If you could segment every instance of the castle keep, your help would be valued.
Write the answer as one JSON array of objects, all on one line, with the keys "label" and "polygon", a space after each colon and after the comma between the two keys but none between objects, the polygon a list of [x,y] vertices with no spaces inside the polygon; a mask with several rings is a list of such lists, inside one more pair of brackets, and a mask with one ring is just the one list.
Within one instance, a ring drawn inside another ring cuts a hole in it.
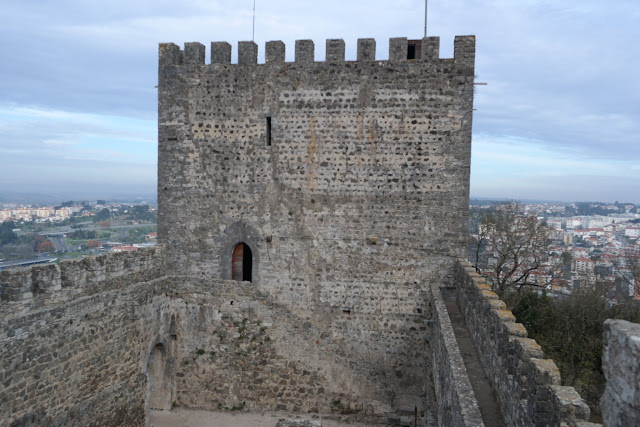
[{"label": "castle keep", "polygon": [[466,371],[440,287],[447,286],[465,318],[507,425],[584,425],[590,411],[571,387],[562,387],[557,369],[464,260],[468,210],[475,51],[474,36],[455,38],[454,59],[439,58],[439,38],[389,40],[389,60],[375,61],[375,40],[359,39],[356,61],[346,61],[343,40],[327,40],[325,61],[316,61],[312,40],[296,41],[294,62],[285,62],[285,45],[278,41],[266,43],[266,63],[258,65],[258,46],[251,41],[238,44],[238,64],[232,64],[229,43],[211,43],[211,64],[205,64],[205,46],[199,43],[159,45],[158,248],[0,272],[2,295],[0,326],[0,423],[10,425],[144,425],[150,411],[177,406],[217,411],[259,409],[340,414],[373,423],[400,423],[404,412],[417,408],[419,425],[483,426],[480,410]]},{"label": "castle keep", "polygon": [[[357,310],[358,314],[381,314],[378,292],[398,286],[406,293],[417,284],[434,280],[451,258],[460,255],[466,239],[475,46],[473,37],[456,37],[454,59],[438,59],[438,38],[426,38],[425,59],[407,60],[407,39],[390,39],[390,61],[375,61],[375,40],[358,40],[358,61],[346,61],[343,40],[327,40],[325,62],[314,62],[314,44],[310,39],[296,42],[295,63],[284,63],[285,45],[279,41],[266,43],[266,64],[257,64],[257,44],[246,42],[239,43],[238,64],[229,64],[231,47],[228,43],[212,43],[212,64],[204,65],[205,47],[198,43],[186,43],[184,53],[175,44],[161,45],[159,77],[159,231],[168,250],[172,269],[191,276],[231,279],[232,251],[240,241],[251,248],[252,281],[259,288],[298,310],[318,315],[329,307],[349,306],[363,292],[374,299]],[[414,306],[400,310],[412,315],[417,313]]]},{"label": "castle keep", "polygon": [[[391,392],[396,400],[409,399],[412,408],[422,395],[429,363],[424,356],[428,351],[424,337],[428,315],[424,283],[440,282],[464,246],[467,221],[475,43],[474,37],[457,37],[454,59],[439,59],[437,38],[425,39],[425,59],[407,60],[408,42],[405,38],[390,39],[389,61],[375,61],[375,40],[359,39],[357,61],[346,61],[343,40],[327,40],[325,62],[315,62],[313,40],[296,41],[294,63],[285,63],[285,45],[277,40],[266,44],[266,64],[257,64],[257,45],[251,42],[239,43],[238,64],[230,64],[230,44],[211,43],[212,65],[205,64],[205,45],[187,42],[184,52],[172,44],[160,46],[159,91],[159,230],[170,267],[181,275],[206,279],[232,279],[234,266],[258,290],[340,342],[341,357],[357,375],[372,382],[343,384],[343,390],[383,402]],[[244,256],[233,261],[239,244]]]}]

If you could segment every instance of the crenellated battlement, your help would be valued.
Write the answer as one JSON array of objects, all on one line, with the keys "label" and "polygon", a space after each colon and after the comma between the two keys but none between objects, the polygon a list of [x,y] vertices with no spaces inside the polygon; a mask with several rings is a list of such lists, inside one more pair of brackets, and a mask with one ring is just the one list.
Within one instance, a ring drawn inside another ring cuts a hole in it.
[{"label": "crenellated battlement", "polygon": [[62,261],[58,264],[47,264],[0,271],[0,287],[1,293],[0,308],[3,315],[23,313],[54,303],[63,302],[78,296],[91,294],[121,284],[120,279],[127,278],[126,283],[133,283],[137,280],[149,280],[159,275],[162,268],[162,246],[156,246],[131,252],[114,253]]},{"label": "crenellated battlement", "polygon": [[[367,38],[357,39],[357,61],[345,61],[345,43],[343,39],[326,39],[325,57],[324,62],[332,63],[349,62],[425,62],[441,60],[452,60],[456,63],[473,66],[475,59],[475,36],[456,36],[454,40],[454,58],[439,58],[440,37],[427,37],[420,40],[409,40],[405,37],[389,38],[389,44],[388,61],[376,61],[376,39]],[[184,44],[184,49],[173,43],[160,43],[159,48],[159,66],[176,65],[204,65],[206,49],[203,44],[196,42],[190,42]],[[295,58],[294,63],[306,64],[323,61],[315,61],[315,45],[313,40],[295,40]],[[238,46],[238,65],[258,65],[258,45],[251,41],[239,41]],[[270,41],[265,43],[265,64],[281,64],[286,62],[285,58],[286,48],[285,43],[281,41]],[[211,42],[211,64],[231,64],[232,46],[226,42]]]},{"label": "crenellated battlement", "polygon": [[574,388],[562,385],[559,370],[552,359],[546,358],[542,349],[536,341],[528,337],[528,333],[524,325],[517,323],[515,317],[505,304],[476,271],[466,259],[459,259],[454,269],[455,290],[457,303],[462,312],[486,373],[495,391],[506,425],[530,425],[531,420],[536,420],[536,425],[579,425],[589,419],[590,409]]}]

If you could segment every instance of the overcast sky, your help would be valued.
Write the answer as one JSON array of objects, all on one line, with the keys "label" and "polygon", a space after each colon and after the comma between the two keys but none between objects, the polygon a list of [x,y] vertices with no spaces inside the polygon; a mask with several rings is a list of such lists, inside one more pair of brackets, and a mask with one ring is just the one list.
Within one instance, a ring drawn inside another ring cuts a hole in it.
[{"label": "overcast sky", "polygon": [[[430,0],[428,34],[441,36],[441,57],[452,57],[454,35],[477,35],[476,81],[489,83],[476,89],[471,182],[471,197],[515,198],[519,199],[629,201],[640,203],[640,0],[565,1],[501,0]],[[253,0],[130,0],[126,1],[52,0],[1,1],[0,64],[0,194],[13,191],[54,192],[81,197],[108,197],[113,194],[155,193],[157,150],[157,43],[200,41],[208,47],[210,41],[230,41],[235,54],[237,41],[251,40]],[[377,59],[387,59],[389,37],[421,38],[423,33],[424,5],[423,0],[277,1],[256,0],[255,38],[263,61],[265,41],[282,39],[287,45],[287,58],[292,59],[295,39],[314,39],[317,60],[323,60],[325,38],[345,38],[348,59],[355,59],[356,38],[377,38]]]}]

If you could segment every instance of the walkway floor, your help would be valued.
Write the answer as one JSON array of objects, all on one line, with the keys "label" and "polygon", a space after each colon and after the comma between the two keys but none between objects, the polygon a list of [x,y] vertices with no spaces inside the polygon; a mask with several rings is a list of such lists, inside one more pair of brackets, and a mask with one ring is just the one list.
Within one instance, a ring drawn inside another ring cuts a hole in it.
[{"label": "walkway floor", "polygon": [[323,427],[365,427],[369,425],[356,422],[349,420],[348,416],[322,415],[307,414],[299,414],[288,412],[272,412],[268,411],[250,412],[214,412],[199,410],[190,410],[179,408],[175,408],[170,411],[150,411],[150,427],[274,427],[280,419],[287,419],[321,421]]},{"label": "walkway floor", "polygon": [[485,373],[472,339],[456,300],[455,289],[441,288],[442,295],[453,327],[456,340],[464,361],[466,370],[477,400],[484,424],[488,427],[504,427],[505,425],[493,390]]}]

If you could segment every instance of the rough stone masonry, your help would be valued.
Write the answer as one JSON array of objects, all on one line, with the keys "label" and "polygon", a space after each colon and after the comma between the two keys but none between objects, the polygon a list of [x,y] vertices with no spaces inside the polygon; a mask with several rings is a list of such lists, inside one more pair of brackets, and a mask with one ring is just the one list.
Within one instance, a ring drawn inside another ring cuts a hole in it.
[{"label": "rough stone masonry", "polygon": [[[231,46],[223,42],[211,43],[211,64],[205,64],[205,46],[197,43],[159,45],[159,240],[157,248],[0,272],[0,424],[14,426],[145,425],[149,412],[178,406],[218,411],[281,410],[340,415],[373,424],[404,424],[412,422],[417,407],[419,425],[484,425],[440,291],[442,284],[453,285],[479,350],[495,356],[483,361],[499,397],[503,417],[520,425],[552,424],[585,425],[581,398],[559,387],[553,364],[523,347],[526,335],[458,258],[463,255],[467,225],[475,46],[474,36],[455,38],[454,59],[439,59],[439,39],[390,39],[389,60],[376,61],[375,39],[358,39],[356,61],[346,61],[343,40],[327,40],[325,61],[316,61],[313,41],[296,41],[294,62],[286,62],[284,42],[267,42],[264,64],[257,64],[257,44],[239,42],[238,64],[231,64]],[[607,361],[623,360],[630,367],[634,353],[622,351],[638,340],[632,327],[620,333],[611,325]],[[607,393],[611,419],[621,419],[615,408],[638,408],[623,381],[637,377],[625,375]],[[606,368],[608,377],[616,378],[618,370]]]},{"label": "rough stone masonry", "polygon": [[344,384],[345,390],[380,401],[424,407],[425,385],[430,382],[429,344],[425,340],[426,321],[431,318],[425,294],[429,284],[441,282],[461,252],[466,242],[474,77],[475,37],[456,37],[454,59],[438,58],[438,38],[424,39],[425,58],[408,59],[408,39],[391,38],[388,61],[375,61],[375,39],[358,39],[356,61],[346,61],[343,40],[327,40],[325,61],[315,61],[314,42],[305,39],[295,43],[295,62],[285,62],[285,44],[279,41],[266,43],[266,64],[257,64],[257,46],[250,41],[238,44],[238,64],[230,64],[231,46],[223,42],[211,43],[212,64],[205,64],[205,45],[187,42],[183,51],[175,44],[160,45],[159,90],[159,230],[170,268],[181,275],[200,278],[233,278],[234,251],[240,243],[250,255],[252,286],[341,341],[341,357],[377,387]]}]

